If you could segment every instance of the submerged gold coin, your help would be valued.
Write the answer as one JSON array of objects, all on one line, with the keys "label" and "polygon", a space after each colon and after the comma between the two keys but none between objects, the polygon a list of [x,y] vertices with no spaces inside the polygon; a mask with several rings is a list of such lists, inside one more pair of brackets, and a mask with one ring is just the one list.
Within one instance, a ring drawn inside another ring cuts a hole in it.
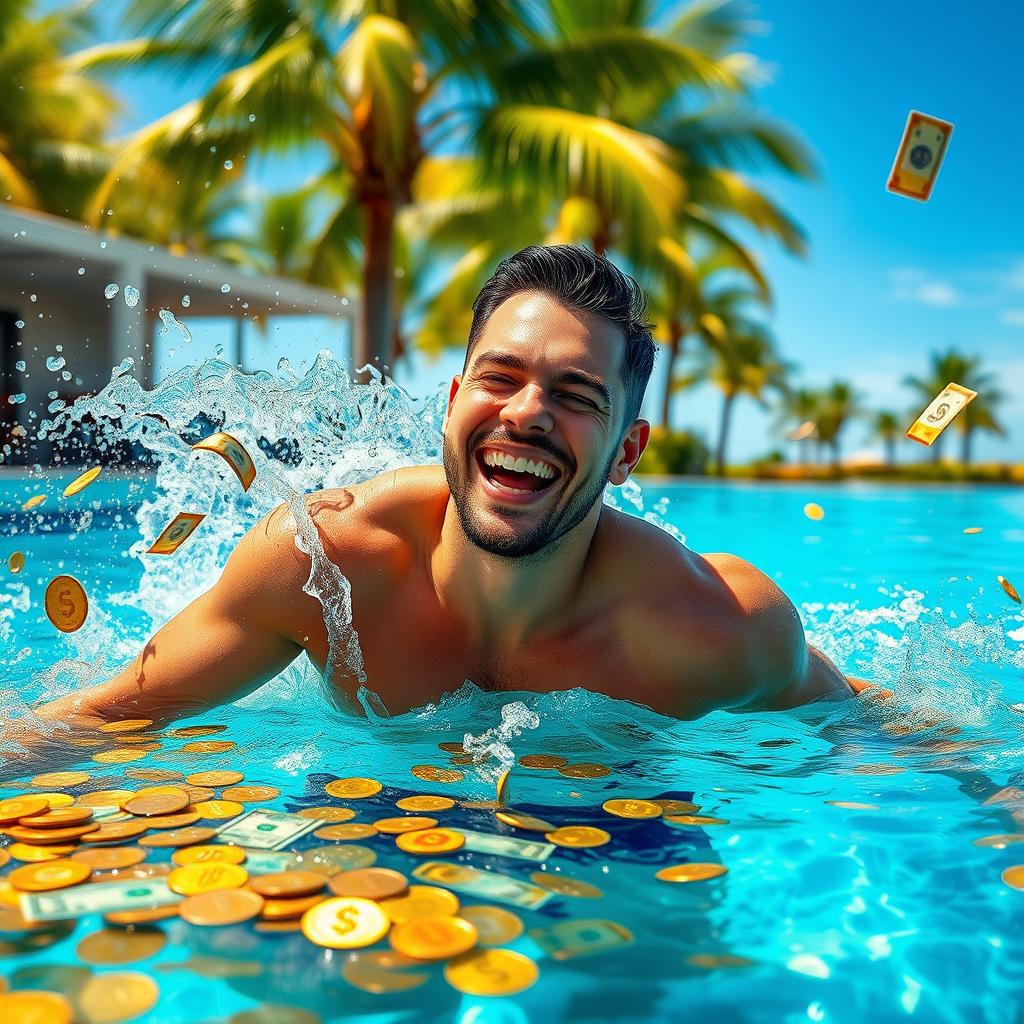
[{"label": "submerged gold coin", "polygon": [[433,828],[438,825],[438,819],[424,816],[410,816],[383,818],[374,822],[373,826],[378,833],[396,835],[421,830]]},{"label": "submerged gold coin", "polygon": [[121,807],[124,801],[129,800],[137,795],[134,791],[123,789],[114,789],[112,790],[99,790],[77,796],[75,803],[79,806],[95,808],[100,807]]},{"label": "submerged gold coin", "polygon": [[397,924],[418,918],[442,915],[453,915],[459,912],[460,904],[457,896],[448,890],[436,886],[424,885],[410,885],[405,895],[380,899],[380,906],[390,920]]},{"label": "submerged gold coin", "polygon": [[464,772],[432,765],[416,765],[411,770],[411,774],[422,780],[446,784],[463,781],[465,777]]},{"label": "submerged gold coin", "polygon": [[605,895],[601,889],[589,883],[559,873],[536,871],[529,876],[534,883],[551,892],[566,896],[581,898],[601,898]]},{"label": "submerged gold coin", "polygon": [[234,801],[226,800],[209,800],[193,804],[193,809],[201,818],[218,820],[233,818],[243,813],[245,809],[243,805]]},{"label": "submerged gold coin", "polygon": [[342,872],[333,876],[328,883],[330,889],[336,896],[358,896],[378,901],[402,895],[408,891],[408,879],[401,873],[391,869],[371,867]]},{"label": "submerged gold coin", "polygon": [[745,957],[728,954],[693,954],[688,956],[686,962],[693,966],[708,969],[731,968],[740,968],[754,965],[756,961]]},{"label": "submerged gold coin", "polygon": [[296,897],[266,898],[261,914],[262,918],[266,920],[297,920],[308,910],[325,899],[325,893],[316,893],[309,895]]},{"label": "submerged gold coin", "polygon": [[43,494],[38,494],[31,497],[24,502],[21,507],[23,511],[26,511],[39,506],[47,500],[47,496]]},{"label": "submerged gold coin", "polygon": [[477,930],[471,922],[457,916],[439,915],[414,919],[394,926],[389,937],[390,943],[395,950],[407,956],[424,961],[448,959],[472,949],[477,943]]},{"label": "submerged gold coin", "polygon": [[333,806],[304,807],[296,813],[301,817],[321,820],[329,822],[347,822],[356,816],[356,812],[350,808]]},{"label": "submerged gold coin", "polygon": [[1004,577],[1000,575],[996,577],[1000,585],[1012,600],[1019,604],[1023,602],[1019,594],[1013,585]]},{"label": "submerged gold coin", "polygon": [[98,727],[99,731],[110,733],[119,733],[132,732],[148,728],[149,726],[153,724],[153,720],[147,719],[127,719],[104,723]]},{"label": "submerged gold coin", "polygon": [[105,965],[130,963],[149,958],[159,952],[166,945],[167,937],[161,930],[149,928],[117,929],[108,927],[92,933],[81,940],[76,947],[76,954],[80,960],[88,963]]},{"label": "submerged gold coin", "polygon": [[239,888],[250,881],[248,872],[238,865],[220,861],[189,864],[175,868],[167,877],[167,884],[173,891],[185,895],[193,895],[217,890]]},{"label": "submerged gold coin", "polygon": [[442,828],[431,828],[425,830],[409,832],[399,835],[396,840],[396,846],[405,852],[416,854],[435,854],[449,852],[459,849],[464,845],[465,839],[464,835],[454,830]]},{"label": "submerged gold coin", "polygon": [[407,972],[400,969],[416,966],[418,962],[395,951],[389,950],[361,951],[351,954],[342,962],[342,975],[348,983],[362,990],[375,994],[409,990],[417,987],[429,980],[429,974],[421,972]]},{"label": "submerged gold coin", "polygon": [[35,863],[50,862],[71,854],[76,848],[73,844],[61,845],[36,846],[21,842],[16,842],[5,848],[7,853],[14,859],[26,863]]},{"label": "submerged gold coin", "polygon": [[44,608],[50,622],[61,632],[70,633],[81,628],[88,614],[88,599],[81,583],[74,577],[62,574],[55,577],[48,583],[44,596]]},{"label": "submerged gold coin", "polygon": [[32,778],[31,785],[42,787],[54,787],[58,789],[76,786],[87,781],[92,777],[89,773],[81,771],[59,771],[39,774]]},{"label": "submerged gold coin", "polygon": [[177,847],[201,843],[205,843],[214,838],[216,830],[206,827],[186,827],[143,837],[139,841],[140,845],[146,847]]},{"label": "submerged gold coin", "polygon": [[604,777],[610,774],[611,770],[605,765],[594,763],[581,763],[561,766],[557,770],[562,776],[570,778],[591,779]]},{"label": "submerged gold coin", "polygon": [[50,806],[49,802],[44,796],[26,795],[0,801],[0,825],[6,825],[16,822],[22,817],[45,812]]},{"label": "submerged gold coin", "polygon": [[552,770],[560,768],[568,764],[567,758],[559,756],[547,755],[523,755],[518,760],[518,764],[525,768],[544,770]]},{"label": "submerged gold coin", "polygon": [[123,763],[144,758],[148,752],[134,748],[121,748],[99,752],[91,757],[92,760],[98,763],[108,764]]},{"label": "submerged gold coin", "polygon": [[32,828],[55,828],[82,824],[89,821],[93,815],[93,809],[85,807],[63,806],[50,809],[39,814],[26,816],[20,819],[18,824]]},{"label": "submerged gold coin", "polygon": [[61,792],[45,792],[32,795],[43,797],[48,801],[50,809],[72,806],[75,802],[75,798],[69,794]]},{"label": "submerged gold coin", "polygon": [[497,780],[496,785],[496,801],[499,806],[504,806],[508,790],[510,773],[510,769],[507,768],[502,771]]},{"label": "submerged gold coin", "polygon": [[997,834],[978,838],[972,841],[973,845],[998,849],[1003,849],[1010,845],[1024,842],[1024,834]]},{"label": "submerged gold coin", "polygon": [[362,799],[375,795],[381,791],[383,787],[381,783],[372,779],[359,777],[338,778],[326,784],[325,791],[328,795],[344,799]]},{"label": "submerged gold coin", "polygon": [[49,891],[78,884],[92,876],[92,867],[80,862],[62,858],[48,863],[30,864],[17,868],[6,877],[15,889],[26,892],[38,892]]},{"label": "submerged gold coin", "polygon": [[180,812],[189,805],[189,797],[184,791],[178,791],[174,793],[152,793],[134,796],[122,802],[123,809],[133,815],[143,817],[157,817]]},{"label": "submerged gold coin", "polygon": [[552,832],[546,833],[545,838],[556,845],[573,848],[587,848],[600,846],[610,842],[611,835],[603,829],[587,826],[567,826],[556,829]]},{"label": "submerged gold coin", "polygon": [[821,521],[825,516],[825,511],[819,504],[811,502],[804,505],[803,510],[806,517],[813,521]]},{"label": "submerged gold coin", "polygon": [[0,993],[0,1019],[11,1024],[71,1024],[75,1012],[70,1002],[61,995],[52,992],[30,991],[20,991],[11,993]]},{"label": "submerged gold coin", "polygon": [[510,995],[520,993],[531,987],[539,978],[539,970],[536,964],[526,956],[510,950],[498,949],[481,949],[468,952],[450,961],[444,968],[444,975],[449,984],[457,990],[470,995]]},{"label": "submerged gold coin", "polygon": [[358,897],[332,897],[321,902],[304,913],[301,920],[301,929],[306,938],[317,945],[329,948],[348,949],[369,946],[385,936],[392,925],[390,919],[378,904],[370,900]]},{"label": "submerged gold coin", "polygon": [[503,823],[515,828],[546,833],[554,830],[556,826],[544,820],[521,812],[510,810],[499,810],[494,813],[496,818]]},{"label": "submerged gold coin", "polygon": [[963,534],[978,534],[983,531],[983,527],[969,527],[963,529]]},{"label": "submerged gold coin", "polygon": [[237,801],[241,803],[271,800],[279,796],[281,791],[275,787],[267,785],[240,785],[223,789],[221,795],[222,799]]},{"label": "submerged gold coin", "polygon": [[430,795],[417,795],[404,798],[397,801],[395,806],[400,810],[423,812],[433,812],[450,809],[455,806],[455,802],[452,798]]},{"label": "submerged gold coin", "polygon": [[73,481],[64,489],[63,494],[65,498],[75,495],[90,485],[100,474],[102,470],[102,466],[96,466],[84,472]]},{"label": "submerged gold coin", "polygon": [[308,896],[322,891],[328,881],[323,874],[311,871],[290,870],[251,877],[249,887],[255,892],[266,898],[287,898]]},{"label": "submerged gold coin", "polygon": [[468,921],[476,928],[478,946],[491,947],[504,945],[513,941],[524,932],[524,924],[515,914],[501,907],[486,905],[477,905],[462,908],[458,916]]},{"label": "submerged gold coin", "polygon": [[238,865],[243,863],[247,859],[245,850],[237,846],[213,844],[215,845],[197,845],[176,849],[172,854],[172,862],[179,866],[183,866],[199,863],[224,863]]},{"label": "submerged gold coin", "polygon": [[662,881],[671,882],[692,882],[706,880],[724,875],[728,870],[724,865],[713,863],[685,863],[664,868],[656,872],[655,877]]},{"label": "submerged gold coin", "polygon": [[75,1001],[82,1018],[90,1024],[104,1024],[130,1020],[152,1009],[159,999],[159,989],[155,981],[147,975],[134,972],[96,974],[88,980],[77,993]]},{"label": "submerged gold coin", "polygon": [[166,735],[177,738],[191,738],[216,734],[226,730],[228,726],[219,724],[217,725],[202,725],[178,727],[170,730]]},{"label": "submerged gold coin", "polygon": [[244,776],[241,772],[229,770],[210,770],[190,774],[185,778],[186,783],[198,786],[218,788],[233,785],[243,781]]},{"label": "submerged gold coin", "polygon": [[692,802],[672,799],[656,799],[651,801],[660,807],[664,815],[673,814],[688,814],[701,810],[701,805]]},{"label": "submerged gold coin", "polygon": [[349,846],[322,846],[305,850],[296,857],[303,869],[320,873],[329,878],[340,872],[367,867],[373,864],[377,858],[376,852],[368,847],[354,844]]},{"label": "submerged gold coin", "polygon": [[224,752],[237,746],[236,741],[224,740],[200,740],[184,744],[179,750],[188,753],[213,753]]},{"label": "submerged gold coin", "polygon": [[728,820],[710,816],[664,814],[662,820],[672,824],[691,825],[714,825],[729,824]]},{"label": "submerged gold coin", "polygon": [[237,888],[208,891],[188,896],[177,908],[181,917],[191,924],[202,926],[222,926],[236,924],[253,919],[261,914],[265,905],[264,898],[253,891]]},{"label": "submerged gold coin", "polygon": [[9,571],[13,574],[19,574],[23,569],[26,561],[24,552],[16,551],[9,556],[7,563]]},{"label": "submerged gold coin", "polygon": [[1024,890],[1024,865],[1015,865],[1005,869],[1001,875],[1002,881],[1008,886],[1020,890]]},{"label": "submerged gold coin", "polygon": [[643,819],[656,818],[662,816],[662,807],[652,801],[637,799],[611,799],[604,802],[602,806],[605,811],[616,816],[629,819]]},{"label": "submerged gold coin", "polygon": [[183,777],[183,773],[175,770],[165,769],[131,767],[124,770],[124,776],[129,778],[154,782],[159,782],[181,780]]},{"label": "submerged gold coin", "polygon": [[314,837],[334,841],[348,841],[359,839],[368,838],[377,834],[376,830],[372,825],[356,823],[329,824],[312,832]]},{"label": "submerged gold coin", "polygon": [[138,847],[115,847],[105,848],[99,847],[91,848],[87,847],[74,851],[70,856],[72,860],[78,861],[89,866],[95,870],[116,870],[131,867],[140,863],[147,857],[146,851]]}]

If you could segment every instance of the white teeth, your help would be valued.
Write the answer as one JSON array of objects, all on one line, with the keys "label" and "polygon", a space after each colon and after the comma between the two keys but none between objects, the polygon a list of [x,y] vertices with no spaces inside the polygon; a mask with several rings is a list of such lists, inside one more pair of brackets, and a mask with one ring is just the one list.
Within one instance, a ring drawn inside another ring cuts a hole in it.
[{"label": "white teeth", "polygon": [[555,472],[551,467],[540,461],[529,460],[524,457],[514,458],[510,455],[502,453],[492,449],[486,449],[483,455],[483,460],[487,466],[500,466],[506,469],[518,472],[528,472],[542,479],[549,480],[554,478]]}]

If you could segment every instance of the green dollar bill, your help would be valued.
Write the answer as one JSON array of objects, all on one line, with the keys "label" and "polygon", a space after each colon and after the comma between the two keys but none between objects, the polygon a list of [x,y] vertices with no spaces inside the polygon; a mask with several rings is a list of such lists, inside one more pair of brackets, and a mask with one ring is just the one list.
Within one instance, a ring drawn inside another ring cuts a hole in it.
[{"label": "green dollar bill", "polygon": [[465,836],[465,850],[478,853],[502,856],[543,863],[555,849],[555,844],[533,840],[526,840],[511,836],[497,835],[461,828],[454,830]]},{"label": "green dollar bill", "polygon": [[539,887],[505,875],[481,871],[462,865],[433,861],[429,861],[413,870],[413,876],[458,892],[527,909],[536,909],[545,904],[551,897],[551,893]]},{"label": "green dollar bill", "polygon": [[163,879],[121,881],[100,884],[85,884],[54,891],[35,893],[23,893],[20,898],[20,908],[27,919],[37,921],[74,919],[94,913],[109,913],[118,911],[153,908],[181,902],[183,897],[171,890]]},{"label": "green dollar bill", "polygon": [[259,850],[280,850],[302,836],[322,826],[323,822],[317,819],[304,818],[294,814],[264,810],[252,810],[226,823],[217,830],[222,842]]}]

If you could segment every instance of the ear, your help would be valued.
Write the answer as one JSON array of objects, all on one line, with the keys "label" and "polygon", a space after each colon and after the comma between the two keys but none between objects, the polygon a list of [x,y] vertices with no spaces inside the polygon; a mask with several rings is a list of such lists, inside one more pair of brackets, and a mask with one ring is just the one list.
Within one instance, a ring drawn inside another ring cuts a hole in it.
[{"label": "ear", "polygon": [[462,375],[460,374],[454,376],[451,383],[450,388],[447,410],[446,411],[442,428],[442,434],[446,430],[454,399],[461,383]]},{"label": "ear", "polygon": [[637,419],[633,424],[620,446],[618,457],[611,470],[608,481],[615,486],[621,486],[628,478],[649,442],[651,425],[647,420]]}]

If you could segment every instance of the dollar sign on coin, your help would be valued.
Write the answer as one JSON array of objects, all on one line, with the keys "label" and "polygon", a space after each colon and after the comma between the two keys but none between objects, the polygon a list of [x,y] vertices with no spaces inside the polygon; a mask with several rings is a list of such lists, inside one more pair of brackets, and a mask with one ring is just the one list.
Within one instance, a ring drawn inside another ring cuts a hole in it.
[{"label": "dollar sign on coin", "polygon": [[82,626],[88,614],[88,599],[80,582],[72,576],[60,575],[49,581],[44,597],[44,605],[47,616],[53,625],[59,630],[66,633],[74,632]]}]

